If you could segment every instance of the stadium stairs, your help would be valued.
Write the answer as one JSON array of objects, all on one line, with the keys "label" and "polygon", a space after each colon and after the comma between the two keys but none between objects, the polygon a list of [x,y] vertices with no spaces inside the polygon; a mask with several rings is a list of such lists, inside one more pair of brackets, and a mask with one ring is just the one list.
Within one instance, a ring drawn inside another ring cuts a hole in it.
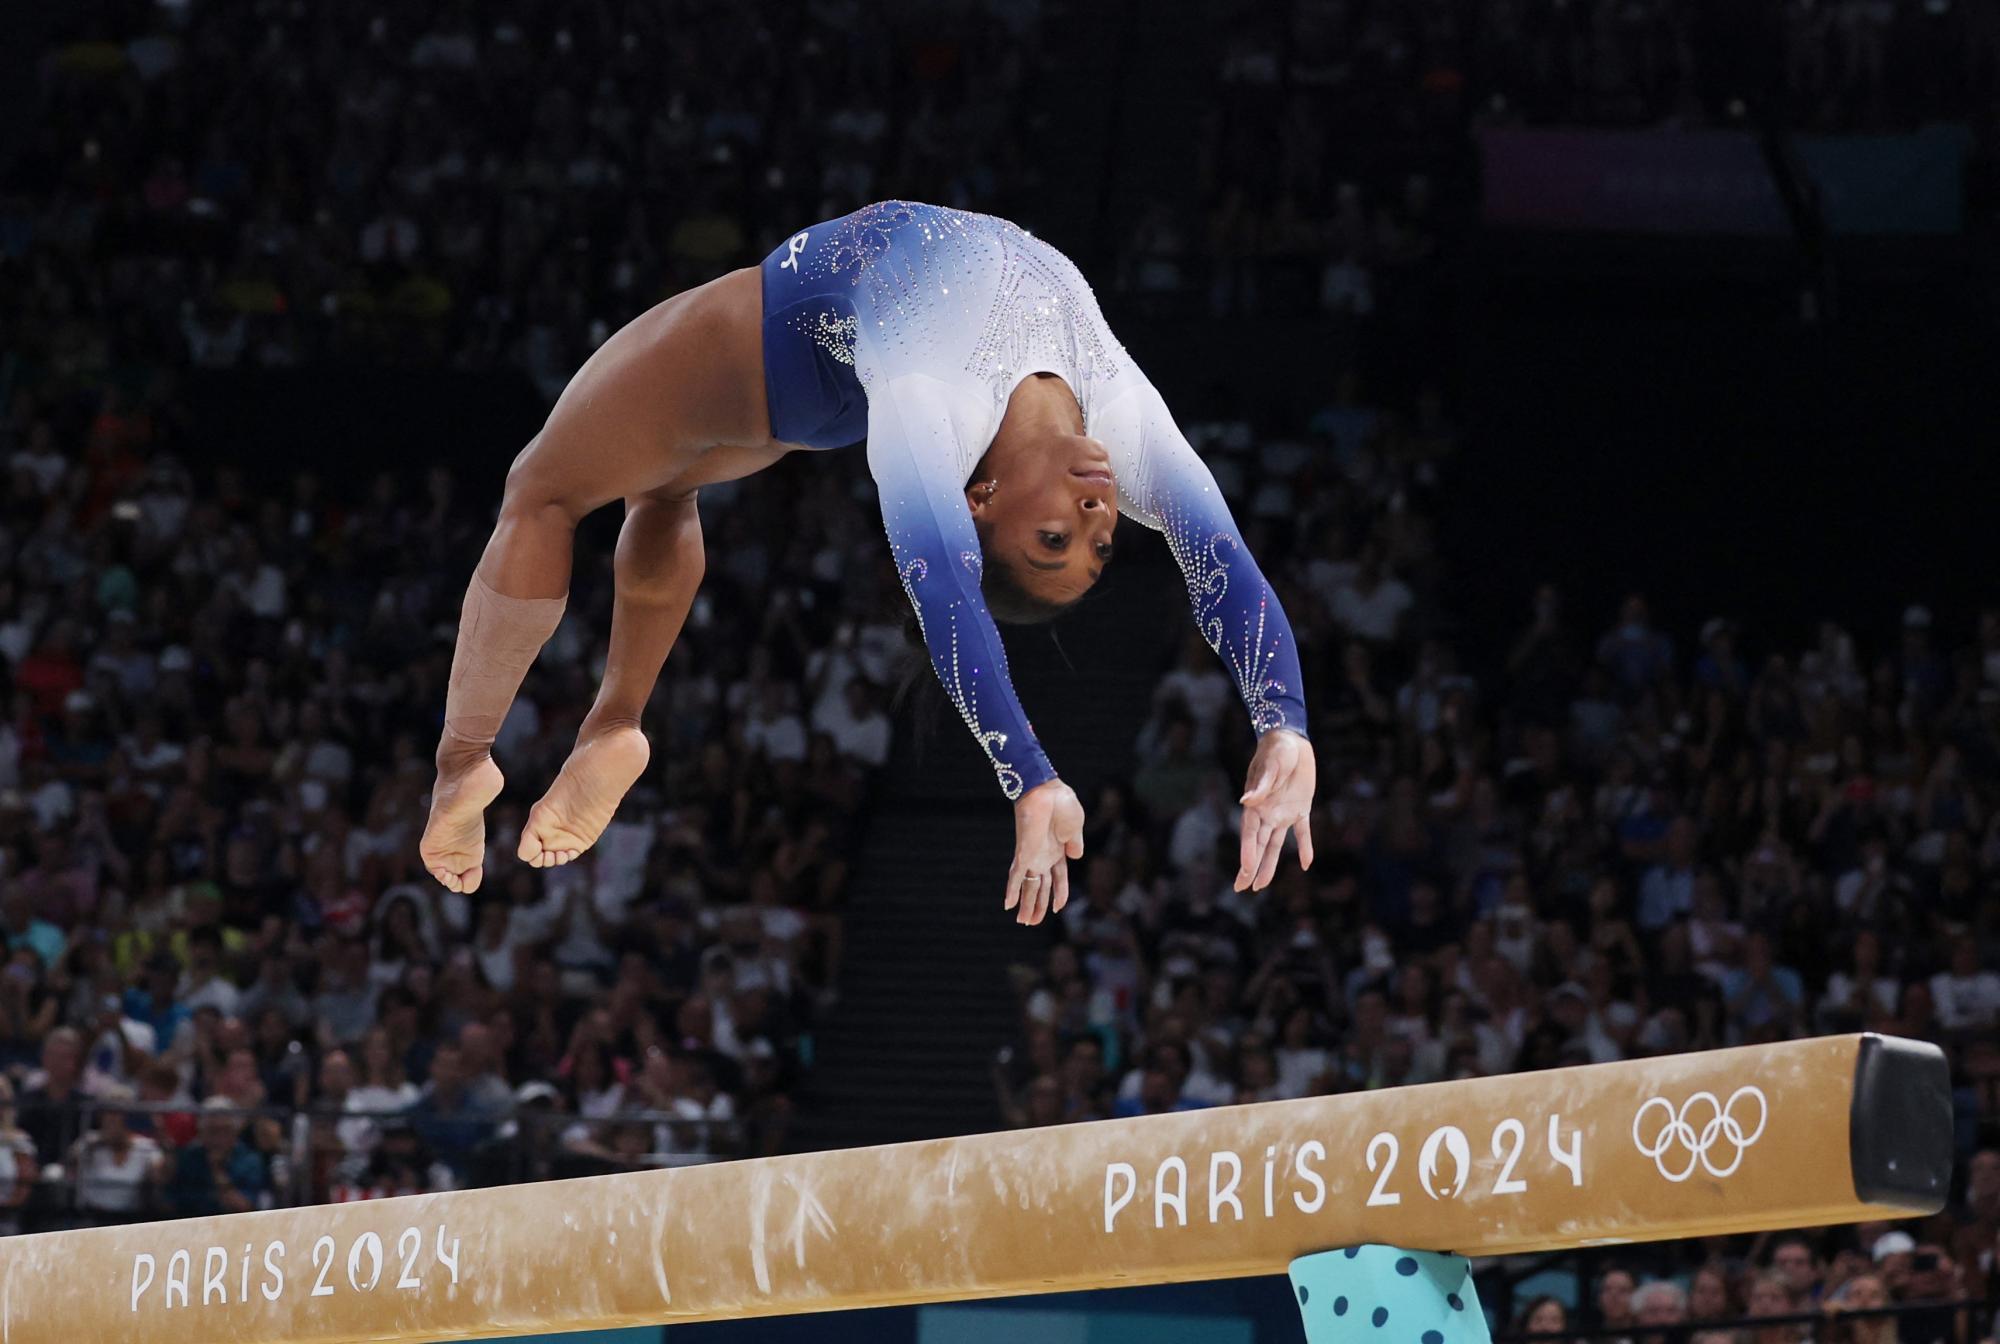
[{"label": "stadium stairs", "polygon": [[[1000,907],[1012,842],[1011,813],[962,725],[940,695],[925,707],[932,718],[927,739],[917,747],[908,712],[898,721],[898,752],[885,793],[873,810],[851,882],[841,997],[818,1028],[793,1146],[813,1150],[987,1131],[999,1124],[990,1071],[996,1049],[1016,1037],[1019,1010],[1007,976],[1010,964],[1041,961],[1051,940],[1046,929],[1022,929]],[[1116,588],[1053,628],[1007,631],[1010,661],[1037,734],[1087,805],[1100,781],[1129,774],[1131,745],[1149,710],[1151,691],[1186,628],[1185,597],[1164,548],[1149,536],[1120,556]]]}]

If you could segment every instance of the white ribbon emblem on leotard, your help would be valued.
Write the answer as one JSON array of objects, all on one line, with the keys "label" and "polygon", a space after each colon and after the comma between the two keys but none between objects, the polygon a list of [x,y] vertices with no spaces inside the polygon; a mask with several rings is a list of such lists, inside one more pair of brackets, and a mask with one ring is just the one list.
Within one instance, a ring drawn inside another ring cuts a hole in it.
[{"label": "white ribbon emblem on leotard", "polygon": [[805,246],[809,235],[809,231],[802,231],[788,240],[788,255],[780,264],[781,269],[792,269],[798,271],[798,258]]}]

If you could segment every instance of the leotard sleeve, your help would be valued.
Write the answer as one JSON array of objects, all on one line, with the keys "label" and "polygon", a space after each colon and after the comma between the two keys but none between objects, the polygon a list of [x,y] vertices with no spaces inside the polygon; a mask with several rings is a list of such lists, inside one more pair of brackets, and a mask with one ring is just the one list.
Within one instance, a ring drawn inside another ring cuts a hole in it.
[{"label": "leotard sleeve", "polygon": [[1280,602],[1249,551],[1210,470],[1182,434],[1157,390],[1144,382],[1121,395],[1091,426],[1101,439],[1126,446],[1126,468],[1121,477],[1121,511],[1163,535],[1185,579],[1197,628],[1228,666],[1258,737],[1279,728],[1307,734],[1302,675],[1295,638]]},{"label": "leotard sleeve", "polygon": [[1035,737],[1013,687],[1004,650],[981,589],[982,551],[958,475],[960,439],[972,428],[959,422],[963,409],[950,384],[910,372],[870,387],[867,452],[898,574],[917,615],[933,667],[945,691],[993,767],[1008,800],[1058,776]]}]

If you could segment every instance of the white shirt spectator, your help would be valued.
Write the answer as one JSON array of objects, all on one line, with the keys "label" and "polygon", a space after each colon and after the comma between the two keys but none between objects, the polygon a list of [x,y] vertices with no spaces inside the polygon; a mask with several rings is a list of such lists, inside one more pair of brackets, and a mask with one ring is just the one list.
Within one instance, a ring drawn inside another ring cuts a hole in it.
[{"label": "white shirt spectator", "polygon": [[808,739],[804,725],[796,714],[786,710],[768,718],[752,717],[745,725],[745,743],[753,750],[760,751],[771,761],[804,761]]},{"label": "white shirt spectator", "polygon": [[1374,306],[1371,274],[1350,255],[1326,267],[1322,274],[1320,286],[1321,307],[1327,311],[1362,316],[1372,313]]},{"label": "white shirt spectator", "polygon": [[1360,567],[1353,561],[1319,557],[1308,563],[1305,573],[1305,585],[1330,615],[1333,611],[1335,602],[1340,591],[1351,584]]},{"label": "white shirt spectator", "polygon": [[1330,1051],[1317,1047],[1295,1048],[1280,1045],[1274,1052],[1277,1077],[1277,1095],[1285,1099],[1294,1099],[1311,1095],[1320,1078],[1332,1069],[1334,1061]]},{"label": "white shirt spectator", "polygon": [[421,1090],[414,1084],[407,1081],[394,1088],[378,1085],[355,1087],[348,1092],[343,1108],[346,1114],[338,1123],[336,1132],[344,1149],[351,1155],[362,1156],[372,1153],[379,1139],[379,1117],[404,1112],[420,1098]]},{"label": "white shirt spectator", "polygon": [[1969,974],[1955,974],[1943,970],[1931,976],[1929,984],[1939,1022],[1949,1030],[1992,1027],[2000,1017],[2000,973],[1990,970],[1979,970]]},{"label": "white shirt spectator", "polygon": [[670,1113],[679,1121],[710,1122],[677,1126],[662,1124],[655,1127],[654,1144],[657,1152],[707,1156],[712,1150],[714,1137],[720,1126],[735,1118],[734,1100],[728,1093],[717,1091],[705,1105],[694,1096],[676,1096],[670,1103]]},{"label": "white shirt spectator", "polygon": [[78,1160],[78,1204],[82,1208],[98,1212],[129,1213],[139,1211],[145,1185],[162,1152],[155,1140],[147,1136],[134,1134],[121,1158],[108,1143],[93,1135],[83,1141]]},{"label": "white shirt spectator", "polygon": [[513,989],[516,977],[515,954],[518,943],[510,927],[498,947],[489,948],[483,944],[474,944],[474,956],[485,980],[495,991],[505,994]]},{"label": "white shirt spectator", "polygon": [[814,710],[814,729],[830,736],[837,752],[873,768],[880,768],[888,761],[892,731],[889,719],[879,708],[871,707],[860,715],[854,713],[845,695],[830,702],[824,698]]},{"label": "white shirt spectator", "polygon": [[283,573],[274,565],[262,562],[252,571],[236,570],[223,579],[223,586],[233,592],[254,615],[265,619],[282,619],[287,610],[287,594]]},{"label": "white shirt spectator", "polygon": [[810,714],[815,727],[819,727],[823,718],[844,708],[847,683],[861,673],[859,655],[849,644],[837,644],[814,649],[808,656],[806,664],[806,678],[808,685],[817,688],[817,694]]},{"label": "white shirt spectator", "polygon": [[653,816],[642,816],[637,819],[615,819],[607,826],[596,847],[595,882],[593,897],[597,910],[611,923],[622,923],[629,904],[641,894],[646,867],[658,830]]},{"label": "white shirt spectator", "polygon": [[136,736],[127,736],[123,745],[128,763],[134,771],[142,775],[156,775],[181,763],[185,757],[185,749],[179,744],[157,739],[149,744],[142,743]]},{"label": "white shirt spectator", "polygon": [[1692,868],[1672,868],[1665,864],[1656,864],[1646,870],[1641,880],[1637,916],[1638,927],[1644,932],[1656,932],[1677,918],[1691,913],[1693,906],[1694,873]]},{"label": "white shirt spectator", "polygon": [[1212,792],[1177,817],[1171,832],[1168,851],[1169,860],[1178,870],[1189,869],[1198,857],[1213,856],[1220,838],[1230,827],[1230,810],[1224,806],[1218,796]]},{"label": "white shirt spectator", "polygon": [[40,621],[38,613],[26,609],[8,615],[4,620],[0,620],[0,657],[5,657],[10,664],[17,664],[23,660],[34,645]]},{"label": "white shirt spectator", "polygon": [[378,856],[387,859],[393,858],[403,845],[407,829],[399,823],[388,823],[380,831],[357,827],[349,833],[345,841],[343,857],[346,872],[350,878],[358,877],[368,858]]},{"label": "white shirt spectator", "polygon": [[155,1029],[149,1024],[121,1016],[118,1025],[102,1032],[92,1044],[85,1058],[84,1090],[94,1096],[103,1096],[119,1087],[133,1085],[136,1081],[128,1072],[125,1065],[127,1047],[148,1058],[159,1052]]},{"label": "white shirt spectator", "polygon": [[206,1006],[215,1006],[224,1018],[236,1016],[241,994],[237,987],[222,976],[216,975],[200,986],[188,988],[181,996],[180,1001],[192,1012]]},{"label": "white shirt spectator", "polygon": [[351,750],[333,738],[322,738],[309,746],[304,759],[303,772],[307,777],[344,785],[352,777],[353,761]]},{"label": "white shirt spectator", "polygon": [[52,777],[27,795],[26,801],[40,829],[44,831],[56,830],[73,816],[75,811],[74,792],[66,781]]},{"label": "white shirt spectator", "polygon": [[1856,982],[1848,971],[1836,971],[1829,976],[1819,1009],[1823,1017],[1829,1008],[1850,1007],[1865,1011],[1870,1009],[1885,1014],[1896,1013],[1900,996],[1900,984],[1894,977],[1877,976],[1858,992]]},{"label": "white shirt spectator", "polygon": [[89,677],[93,682],[101,678],[113,680],[131,702],[140,703],[151,694],[157,682],[154,657],[142,650],[130,650],[120,653],[104,648],[93,654],[89,662]]},{"label": "white shirt spectator", "polygon": [[1176,667],[1162,678],[1155,696],[1156,704],[1173,697],[1179,698],[1199,727],[1210,731],[1231,705],[1233,696],[1231,685],[1218,666],[1211,663],[1201,668]]},{"label": "white shirt spectator", "polygon": [[61,483],[67,467],[67,459],[55,447],[51,436],[38,435],[30,440],[29,445],[13,454],[9,464],[16,479],[27,478],[39,495],[46,496],[52,494]]},{"label": "white shirt spectator", "polygon": [[1364,591],[1360,583],[1351,580],[1335,592],[1332,612],[1336,621],[1353,635],[1383,644],[1394,639],[1402,617],[1415,601],[1409,588],[1392,575],[1384,575],[1372,589]]},{"label": "white shirt spectator", "polygon": [[552,882],[545,882],[543,896],[529,905],[515,905],[509,910],[508,927],[508,940],[515,945],[538,943],[551,935],[563,913],[562,889]]}]

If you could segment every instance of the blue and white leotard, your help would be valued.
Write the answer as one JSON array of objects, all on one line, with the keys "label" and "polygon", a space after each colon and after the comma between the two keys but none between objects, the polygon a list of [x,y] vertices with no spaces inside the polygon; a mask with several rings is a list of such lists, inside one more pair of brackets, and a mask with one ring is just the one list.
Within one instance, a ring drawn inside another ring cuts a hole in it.
[{"label": "blue and white leotard", "polygon": [[980,584],[982,552],[963,489],[995,436],[1015,387],[1037,372],[1064,378],[1081,407],[1086,432],[1108,449],[1124,515],[1163,534],[1186,579],[1196,624],[1229,666],[1257,732],[1306,729],[1300,669],[1293,635],[1276,597],[1247,549],[1209,470],[1177,428],[1162,398],[1111,333],[1085,280],[1064,255],[1006,220],[894,200],[794,233],[762,265],[767,399],[775,438],[820,449],[865,440],[894,558],[941,683],[989,759],[1009,800],[1058,776],[1021,710]]}]

